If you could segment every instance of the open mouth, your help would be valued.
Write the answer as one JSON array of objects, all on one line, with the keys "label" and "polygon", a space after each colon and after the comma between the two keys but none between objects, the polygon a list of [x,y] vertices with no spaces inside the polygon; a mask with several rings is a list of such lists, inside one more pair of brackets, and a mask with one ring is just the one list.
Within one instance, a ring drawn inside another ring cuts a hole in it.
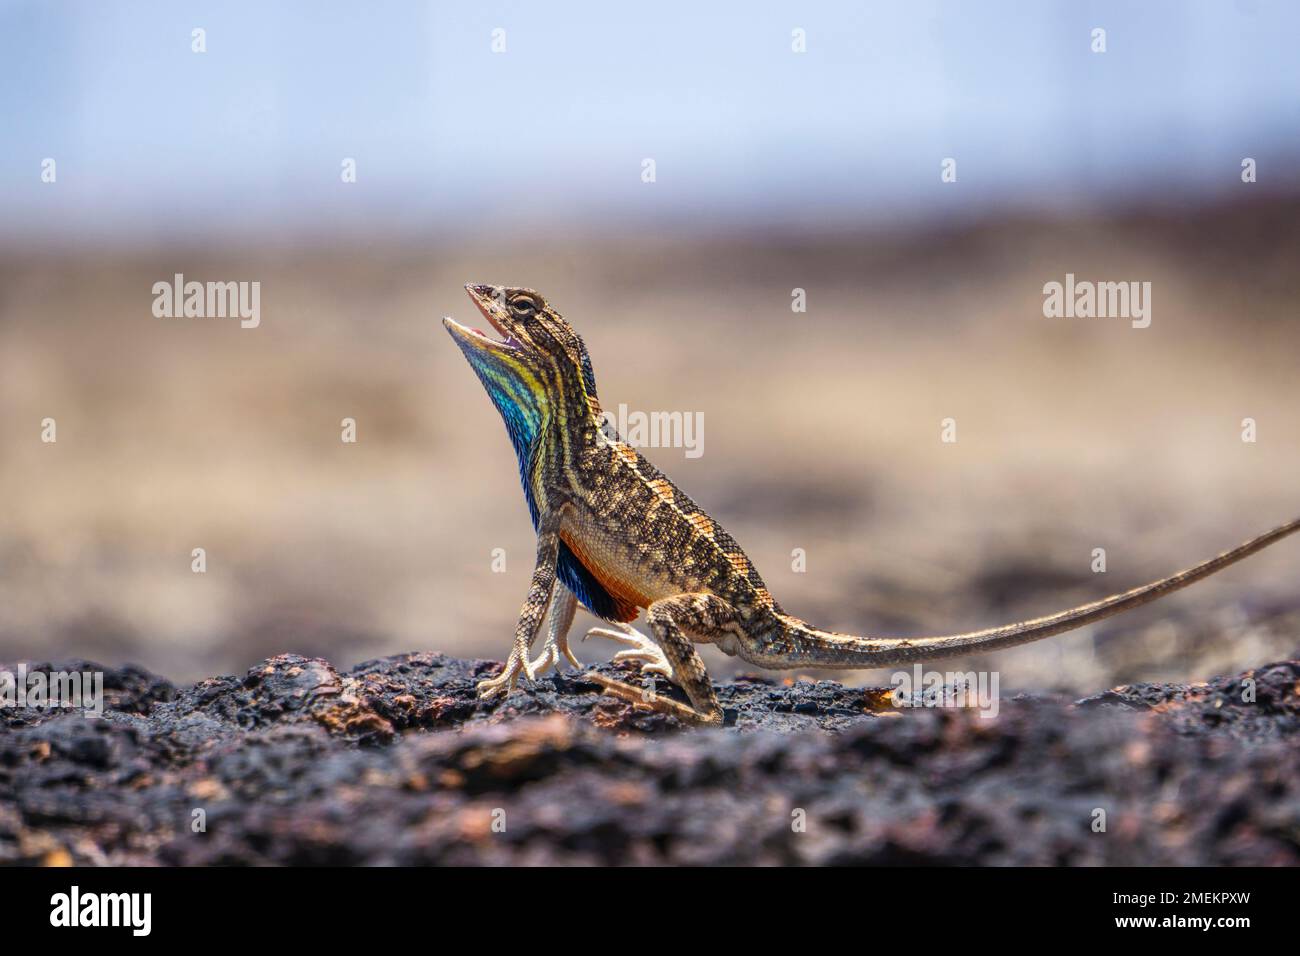
[{"label": "open mouth", "polygon": [[478,328],[461,326],[485,342],[500,347],[519,349],[523,347],[508,329],[504,328],[496,316],[497,308],[492,292],[492,287],[467,284],[465,288],[469,296],[484,317],[495,331],[502,337],[499,341]]}]

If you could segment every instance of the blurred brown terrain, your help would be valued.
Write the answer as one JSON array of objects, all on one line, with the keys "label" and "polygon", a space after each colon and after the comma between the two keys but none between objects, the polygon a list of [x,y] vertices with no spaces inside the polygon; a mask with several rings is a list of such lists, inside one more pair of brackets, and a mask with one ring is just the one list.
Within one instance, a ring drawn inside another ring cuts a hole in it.
[{"label": "blurred brown terrain", "polygon": [[[533,537],[504,427],[438,319],[477,317],[461,288],[467,280],[536,287],[585,335],[605,407],[704,413],[704,455],[657,447],[645,452],[741,542],[785,608],[822,626],[861,633],[940,634],[1039,615],[1135,586],[1213,555],[1300,513],[1300,199],[1268,202],[836,234],[816,230],[531,240],[288,244],[226,248],[0,250],[0,661],[82,656],[113,664],[131,660],[178,681],[235,672],[282,651],[327,657],[341,665],[406,650],[502,658],[531,572]],[[1125,681],[1177,681],[1243,670],[1300,650],[1300,542],[1288,541],[1187,591],[1097,627],[983,659],[1001,672],[1002,689],[1095,693]],[[261,328],[242,330],[235,319],[155,319],[151,286],[179,271],[191,280],[261,281]],[[1152,326],[1134,330],[1126,319],[1044,318],[1042,286],[1070,272],[1083,280],[1152,282]],[[706,659],[718,679],[745,668],[707,648]],[[612,645],[576,645],[584,661],[610,657]],[[791,289],[807,289],[808,312],[791,313]],[[958,442],[940,442],[940,421],[956,418]],[[339,440],[344,417],[357,419],[358,443]],[[191,549],[206,548],[207,573],[191,573]],[[57,444],[39,440],[45,417],[57,420]],[[1240,440],[1244,417],[1258,422],[1258,442]],[[1092,550],[1106,548],[1107,573],[1092,573]],[[506,551],[506,573],[492,571],[493,548]],[[791,570],[794,548],[806,551],[806,573]],[[879,683],[882,672],[842,676]]]}]

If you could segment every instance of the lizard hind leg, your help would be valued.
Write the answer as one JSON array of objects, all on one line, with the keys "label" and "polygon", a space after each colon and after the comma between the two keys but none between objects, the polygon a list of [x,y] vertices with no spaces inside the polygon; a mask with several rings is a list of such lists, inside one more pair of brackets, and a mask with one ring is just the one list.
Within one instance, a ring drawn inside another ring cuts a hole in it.
[{"label": "lizard hind leg", "polygon": [[617,652],[612,658],[612,662],[631,661],[640,661],[642,672],[658,674],[670,680],[673,680],[673,671],[668,659],[656,641],[625,622],[615,622],[612,627],[594,627],[588,630],[583,640],[593,637],[602,637],[626,645],[628,649]]},{"label": "lizard hind leg", "polygon": [[735,612],[723,599],[708,594],[683,594],[653,602],[649,607],[647,617],[658,646],[672,674],[671,679],[684,691],[691,703],[690,709],[670,699],[647,693],[596,674],[588,675],[614,696],[670,714],[691,723],[718,726],[723,722],[723,711],[703,663],[689,635],[694,634],[706,639],[720,633],[735,620]]}]

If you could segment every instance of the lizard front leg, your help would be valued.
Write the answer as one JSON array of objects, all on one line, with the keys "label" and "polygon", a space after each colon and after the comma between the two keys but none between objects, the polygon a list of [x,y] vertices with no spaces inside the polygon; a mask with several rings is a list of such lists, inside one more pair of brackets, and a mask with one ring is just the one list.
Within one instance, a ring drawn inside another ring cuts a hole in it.
[{"label": "lizard front leg", "polygon": [[561,653],[576,668],[580,668],[581,664],[573,654],[569,646],[567,637],[575,615],[577,600],[574,594],[565,586],[557,583],[554,588],[548,613],[547,635],[540,656],[532,662],[535,676],[539,676],[554,666],[557,670]]},{"label": "lizard front leg", "polygon": [[516,685],[521,669],[531,681],[536,674],[528,655],[556,585],[556,565],[558,557],[559,535],[554,529],[545,529],[538,532],[536,562],[528,594],[520,613],[516,628],[513,647],[502,671],[497,677],[480,682],[476,687],[480,698],[488,699],[498,694],[508,694]]}]

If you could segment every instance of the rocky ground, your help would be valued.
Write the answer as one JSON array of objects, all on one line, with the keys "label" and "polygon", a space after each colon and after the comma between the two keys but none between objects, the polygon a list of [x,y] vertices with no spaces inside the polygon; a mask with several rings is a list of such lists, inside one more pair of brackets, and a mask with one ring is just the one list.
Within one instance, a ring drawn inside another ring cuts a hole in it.
[{"label": "rocky ground", "polygon": [[[282,654],[237,677],[219,677],[181,688],[137,668],[105,669],[81,661],[29,665],[29,670],[105,670],[105,716],[8,708],[0,732],[0,862],[35,864],[498,864],[502,863],[889,864],[1300,864],[1300,661],[1284,661],[1195,685],[1132,685],[1079,701],[1053,697],[1003,699],[996,719],[958,708],[895,709],[884,692],[847,688],[831,681],[739,679],[720,688],[729,726],[701,732],[603,696],[578,673],[546,678],[497,705],[477,702],[473,685],[501,665],[421,653],[370,661],[341,674],[327,661]],[[600,670],[635,680],[614,666]]]}]

